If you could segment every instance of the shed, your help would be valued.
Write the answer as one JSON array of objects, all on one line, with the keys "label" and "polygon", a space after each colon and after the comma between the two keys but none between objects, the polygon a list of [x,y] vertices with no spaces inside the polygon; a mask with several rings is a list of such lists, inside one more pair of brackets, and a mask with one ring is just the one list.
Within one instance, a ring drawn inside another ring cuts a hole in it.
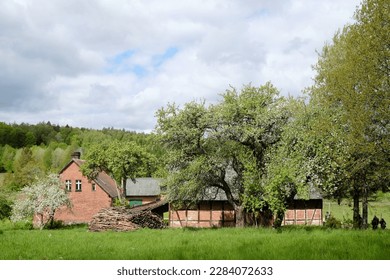
[{"label": "shed", "polygon": [[161,199],[161,184],[162,180],[155,178],[146,177],[144,178],[128,179],[126,182],[125,196],[129,203],[131,207],[145,204],[157,201]]}]

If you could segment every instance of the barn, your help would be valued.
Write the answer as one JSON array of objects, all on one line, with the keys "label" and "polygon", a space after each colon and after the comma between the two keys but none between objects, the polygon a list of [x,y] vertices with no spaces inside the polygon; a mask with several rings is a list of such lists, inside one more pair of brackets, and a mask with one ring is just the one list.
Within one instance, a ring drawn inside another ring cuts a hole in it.
[{"label": "barn", "polygon": [[[215,189],[212,195],[206,195],[196,204],[190,204],[183,203],[177,207],[170,205],[169,214],[169,225],[172,227],[230,227],[235,226],[235,212],[233,207],[227,200],[225,195],[221,193],[215,194]],[[282,225],[323,225],[322,209],[323,205],[321,193],[314,189],[310,189],[309,196],[305,197],[295,196],[293,202],[286,211]],[[247,213],[246,220],[253,225],[271,225],[273,222],[272,214],[264,212],[262,213]]]},{"label": "barn", "polygon": [[323,198],[321,194],[318,189],[311,187],[307,198],[295,195],[293,202],[287,210],[284,217],[283,225],[323,225]]}]

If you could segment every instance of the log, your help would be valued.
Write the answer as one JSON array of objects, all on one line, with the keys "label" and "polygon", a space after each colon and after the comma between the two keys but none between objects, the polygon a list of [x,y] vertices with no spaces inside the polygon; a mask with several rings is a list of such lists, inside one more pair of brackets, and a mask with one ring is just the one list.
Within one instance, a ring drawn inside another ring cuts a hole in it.
[{"label": "log", "polygon": [[112,231],[132,231],[141,228],[161,229],[165,227],[165,225],[162,218],[152,212],[150,207],[137,208],[117,207],[111,207],[109,208],[105,208],[100,211],[94,216],[89,224],[89,230],[94,232],[111,230]]}]

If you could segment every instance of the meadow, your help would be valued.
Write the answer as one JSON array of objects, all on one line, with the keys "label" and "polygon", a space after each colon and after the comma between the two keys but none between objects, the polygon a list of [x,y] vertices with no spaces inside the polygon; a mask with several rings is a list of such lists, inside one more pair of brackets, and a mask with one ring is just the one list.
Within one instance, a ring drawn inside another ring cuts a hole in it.
[{"label": "meadow", "polygon": [[0,225],[0,259],[5,260],[249,260],[258,260],[263,259],[272,260],[390,260],[390,230],[368,230],[326,229],[322,227],[285,227],[279,230],[260,228],[246,228],[242,229],[232,228],[210,229],[168,229],[158,230],[144,229],[131,232],[88,232],[86,226],[73,227],[54,230],[33,230],[18,228],[8,222],[2,221]]}]

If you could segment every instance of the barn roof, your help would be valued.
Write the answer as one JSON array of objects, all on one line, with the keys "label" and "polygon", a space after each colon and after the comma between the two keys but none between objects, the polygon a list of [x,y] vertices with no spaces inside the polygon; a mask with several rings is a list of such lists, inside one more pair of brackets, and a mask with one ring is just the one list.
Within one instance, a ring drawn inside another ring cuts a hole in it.
[{"label": "barn roof", "polygon": [[135,181],[128,179],[126,182],[126,186],[125,195],[128,196],[157,196],[161,194],[161,179],[151,178],[147,177],[149,178],[136,178]]}]

